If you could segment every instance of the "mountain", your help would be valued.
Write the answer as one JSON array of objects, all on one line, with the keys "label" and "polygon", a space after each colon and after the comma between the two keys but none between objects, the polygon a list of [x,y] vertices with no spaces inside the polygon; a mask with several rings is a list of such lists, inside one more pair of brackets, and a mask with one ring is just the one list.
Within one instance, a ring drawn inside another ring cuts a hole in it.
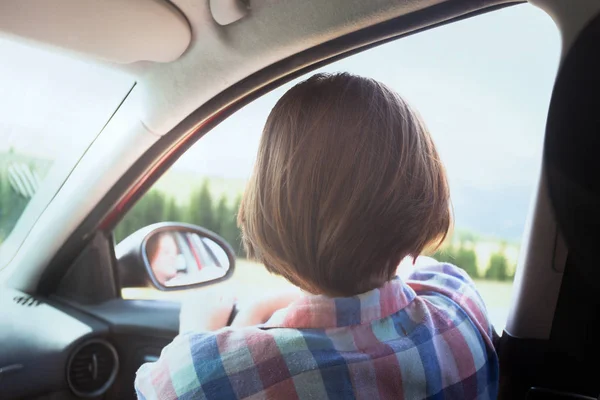
[{"label": "mountain", "polygon": [[456,227],[470,231],[476,232],[482,235],[510,241],[518,241],[522,236],[530,205],[532,192],[529,188],[517,187],[506,187],[499,190],[484,189],[465,185],[453,188],[453,203]]}]

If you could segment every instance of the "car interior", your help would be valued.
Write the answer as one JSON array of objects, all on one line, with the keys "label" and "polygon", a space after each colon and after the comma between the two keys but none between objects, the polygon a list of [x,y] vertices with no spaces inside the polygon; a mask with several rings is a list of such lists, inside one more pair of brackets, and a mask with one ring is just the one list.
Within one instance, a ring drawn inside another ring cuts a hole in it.
[{"label": "car interior", "polygon": [[[36,3],[11,0],[0,3],[0,34],[53,50],[72,53],[105,67],[123,71],[135,81],[86,152],[27,229],[22,229],[9,250],[0,249],[0,399],[135,399],[133,383],[139,365],[158,358],[162,349],[179,333],[179,303],[156,300],[128,300],[121,297],[121,287],[137,285],[170,290],[152,274],[145,251],[149,233],[169,228],[157,225],[115,247],[112,231],[121,219],[180,156],[208,132],[239,109],[272,90],[319,67],[388,42],[523,2],[508,0],[394,0],[352,1],[286,0],[276,2],[261,0],[141,0],[81,2],[70,0]],[[500,360],[500,399],[597,399],[600,394],[600,343],[595,336],[600,328],[600,273],[593,258],[600,234],[599,187],[600,168],[596,158],[600,80],[600,3],[596,0],[530,0],[549,15],[560,30],[562,42],[561,58],[548,113],[540,175],[523,237],[508,321],[495,344]],[[220,269],[212,283],[228,279],[235,267],[235,256],[227,243],[205,231],[180,226]],[[204,245],[193,235],[213,241]]]}]

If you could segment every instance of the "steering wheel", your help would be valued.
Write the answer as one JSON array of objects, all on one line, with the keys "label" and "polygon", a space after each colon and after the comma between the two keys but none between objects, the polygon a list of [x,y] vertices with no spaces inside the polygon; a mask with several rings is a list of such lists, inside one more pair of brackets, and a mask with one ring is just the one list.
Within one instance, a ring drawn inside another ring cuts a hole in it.
[{"label": "steering wheel", "polygon": [[231,313],[228,319],[226,327],[227,326],[231,326],[232,323],[239,312],[239,308],[237,302],[233,305],[231,312]]}]

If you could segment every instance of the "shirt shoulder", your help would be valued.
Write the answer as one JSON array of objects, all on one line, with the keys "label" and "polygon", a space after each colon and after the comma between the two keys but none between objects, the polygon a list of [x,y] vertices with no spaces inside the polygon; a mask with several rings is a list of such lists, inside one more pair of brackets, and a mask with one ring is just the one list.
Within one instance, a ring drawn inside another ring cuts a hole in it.
[{"label": "shirt shoulder", "polygon": [[[225,328],[215,332],[189,333],[178,336],[173,342],[164,348],[158,361],[145,364],[138,370],[135,382],[135,388],[139,399],[167,399],[190,398],[198,399],[213,398],[228,399],[248,397],[266,390],[276,382],[283,382],[292,377],[287,367],[285,355],[306,349],[304,337],[297,329],[280,329],[266,330],[254,327],[240,329]],[[298,365],[300,369],[311,368],[307,365],[302,366]]]},{"label": "shirt shoulder", "polygon": [[478,291],[474,282],[466,272],[457,266],[447,263],[436,263],[431,265],[420,267],[409,276],[406,282],[416,293],[417,295],[440,294],[450,299],[461,309],[465,312],[480,331],[487,341],[493,341],[493,329],[488,317],[487,310],[483,299]]}]

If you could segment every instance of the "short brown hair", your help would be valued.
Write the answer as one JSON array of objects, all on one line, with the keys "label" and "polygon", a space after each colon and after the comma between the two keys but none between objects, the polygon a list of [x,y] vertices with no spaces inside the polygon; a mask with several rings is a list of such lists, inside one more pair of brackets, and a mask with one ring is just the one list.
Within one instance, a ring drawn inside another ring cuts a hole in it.
[{"label": "short brown hair", "polygon": [[406,256],[417,257],[428,245],[441,243],[447,235],[451,222],[449,191],[445,171],[429,133],[421,119],[398,94],[375,80],[344,74],[317,74],[293,87],[279,100],[271,112],[265,126],[254,171],[243,196],[238,218],[247,255],[263,263],[269,271],[279,274],[306,291],[333,296],[351,296],[379,287],[394,276],[398,263]]}]

